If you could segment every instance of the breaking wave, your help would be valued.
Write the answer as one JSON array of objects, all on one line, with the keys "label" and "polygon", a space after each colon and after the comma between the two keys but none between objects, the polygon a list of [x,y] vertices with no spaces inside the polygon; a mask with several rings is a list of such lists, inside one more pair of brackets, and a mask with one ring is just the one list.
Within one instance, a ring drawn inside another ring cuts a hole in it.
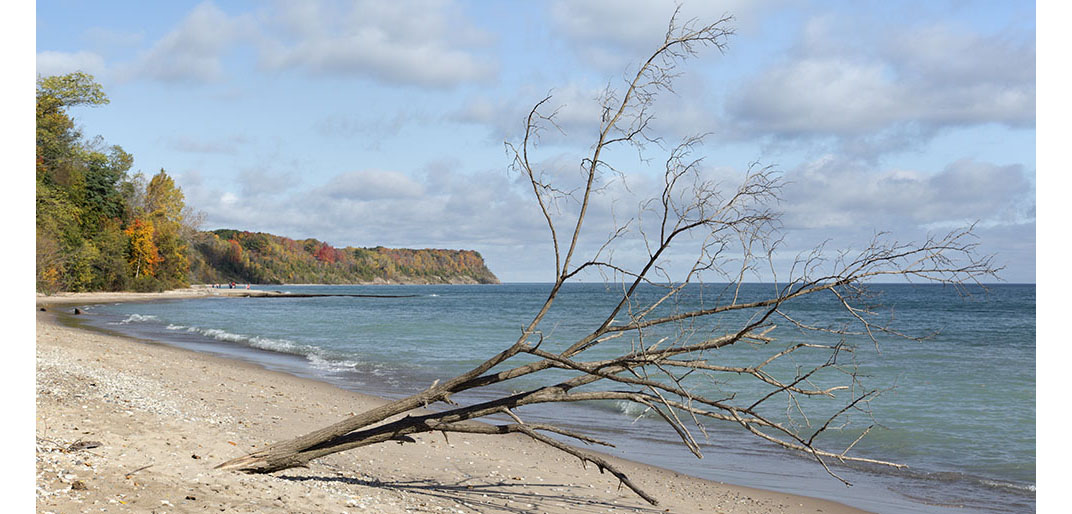
[{"label": "breaking wave", "polygon": [[985,485],[993,488],[1006,489],[1029,493],[1036,493],[1036,486],[1033,484],[1018,484],[1007,482],[984,479],[980,481]]},{"label": "breaking wave", "polygon": [[130,314],[127,318],[123,320],[118,322],[114,322],[114,324],[124,325],[132,323],[139,323],[153,321],[157,321],[158,317],[154,315],[150,315]]},{"label": "breaking wave", "polygon": [[[200,335],[217,341],[238,344],[262,350],[304,357],[313,368],[323,371],[333,372],[350,371],[360,364],[358,361],[338,358],[334,358],[322,349],[318,347],[280,338],[272,338],[239,334],[220,329],[172,324],[168,324],[165,329],[171,331],[181,331]],[[135,321],[147,321],[149,317],[155,320],[156,316],[145,316],[132,315],[139,317]]]}]

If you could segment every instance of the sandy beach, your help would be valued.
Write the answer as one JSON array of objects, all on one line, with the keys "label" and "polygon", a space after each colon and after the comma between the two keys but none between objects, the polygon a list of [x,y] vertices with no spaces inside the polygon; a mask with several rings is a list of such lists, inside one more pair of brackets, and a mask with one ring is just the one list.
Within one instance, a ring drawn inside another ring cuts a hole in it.
[{"label": "sandy beach", "polygon": [[117,293],[37,296],[36,347],[36,504],[38,512],[257,512],[261,513],[422,512],[592,512],[852,513],[861,511],[832,502],[716,483],[641,464],[616,460],[635,482],[661,501],[654,507],[594,468],[584,469],[576,459],[522,437],[423,434],[410,444],[382,444],[326,457],[306,467],[264,476],[214,470],[216,464],[276,441],[297,436],[383,402],[379,399],[252,365],[153,343],[69,327],[60,319],[76,305],[102,301],[144,301],[214,294],[244,294],[244,290],[200,288],[156,294]]}]

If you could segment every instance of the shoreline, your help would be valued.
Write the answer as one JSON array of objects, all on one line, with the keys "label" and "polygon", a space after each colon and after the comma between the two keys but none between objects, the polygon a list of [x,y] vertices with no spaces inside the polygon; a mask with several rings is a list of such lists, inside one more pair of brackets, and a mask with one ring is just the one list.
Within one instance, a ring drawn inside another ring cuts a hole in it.
[{"label": "shoreline", "polygon": [[[136,511],[199,511],[210,506],[238,512],[442,512],[665,512],[801,512],[850,513],[863,511],[833,502],[703,480],[664,469],[610,457],[661,503],[655,508],[593,468],[583,469],[574,458],[520,437],[422,434],[413,445],[384,444],[345,452],[314,461],[307,469],[289,470],[272,475],[247,475],[211,469],[217,464],[277,440],[295,436],[386,401],[236,360],[65,326],[52,311],[37,313],[37,510],[66,512],[99,507]],[[36,306],[65,306],[107,301],[143,301],[211,296],[240,296],[248,290],[196,288],[162,293],[99,293],[38,296]],[[77,441],[101,443],[99,447],[70,450]]]}]

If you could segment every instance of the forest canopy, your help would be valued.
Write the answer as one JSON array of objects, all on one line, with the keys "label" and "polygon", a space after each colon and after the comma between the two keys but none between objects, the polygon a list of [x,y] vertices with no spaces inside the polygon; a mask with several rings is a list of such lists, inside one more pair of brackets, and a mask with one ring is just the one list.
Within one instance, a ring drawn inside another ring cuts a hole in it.
[{"label": "forest canopy", "polygon": [[265,233],[222,229],[197,234],[194,244],[196,259],[192,266],[194,276],[207,283],[236,281],[269,284],[292,283],[312,283],[335,284],[379,282],[402,283],[499,283],[498,279],[486,266],[480,254],[471,250],[369,248],[337,248],[316,239],[297,240]]},{"label": "forest canopy", "polygon": [[68,111],[79,106],[95,107],[109,103],[107,95],[90,74],[76,72],[67,75],[38,78],[36,96],[36,283],[39,292],[113,290],[160,290],[188,285],[188,247],[184,233],[193,230],[182,218],[185,206],[182,192],[163,168],[148,180],[141,173],[129,174],[134,158],[119,146],[106,144],[101,137],[86,139]]},{"label": "forest canopy", "polygon": [[36,94],[36,291],[49,294],[60,291],[157,291],[187,286],[191,283],[241,282],[250,283],[466,282],[471,283],[498,283],[475,251],[386,249],[381,247],[339,249],[315,239],[295,240],[278,236],[234,230],[198,231],[199,217],[186,206],[183,191],[163,168],[149,179],[139,172],[131,174],[134,158],[120,146],[107,144],[101,137],[85,138],[70,112],[72,108],[98,107],[110,103],[103,89],[90,74],[76,72],[61,76],[38,77]]}]

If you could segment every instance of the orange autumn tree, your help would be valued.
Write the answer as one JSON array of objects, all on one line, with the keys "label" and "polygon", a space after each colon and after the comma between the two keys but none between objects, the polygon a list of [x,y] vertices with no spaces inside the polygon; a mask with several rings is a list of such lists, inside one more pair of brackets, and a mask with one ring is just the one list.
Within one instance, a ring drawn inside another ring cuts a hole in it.
[{"label": "orange autumn tree", "polygon": [[154,276],[156,266],[163,260],[154,241],[155,228],[152,222],[136,218],[127,228],[124,232],[129,237],[129,246],[128,251],[130,267],[135,271],[135,279],[143,275],[150,277]]},{"label": "orange autumn tree", "polygon": [[151,178],[146,186],[143,207],[146,219],[150,221],[154,228],[153,241],[161,258],[160,262],[156,269],[155,277],[168,287],[182,287],[188,284],[189,264],[187,239],[194,229],[187,224],[183,192],[163,168]]}]

